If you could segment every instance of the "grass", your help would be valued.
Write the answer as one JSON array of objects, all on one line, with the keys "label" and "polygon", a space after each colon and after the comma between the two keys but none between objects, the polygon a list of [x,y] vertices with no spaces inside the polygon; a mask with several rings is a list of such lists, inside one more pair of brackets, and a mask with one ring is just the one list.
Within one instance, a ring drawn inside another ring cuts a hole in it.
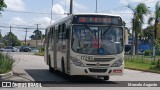
[{"label": "grass", "polygon": [[44,56],[44,51],[42,51],[40,52],[36,53],[33,55]]},{"label": "grass", "polygon": [[133,56],[135,57],[125,57],[125,68],[137,70],[145,71],[149,72],[160,73],[160,61],[156,60],[155,61],[150,59],[151,58],[142,57],[144,58],[137,56]]},{"label": "grass", "polygon": [[10,56],[8,54],[4,54],[0,53],[0,74],[5,73],[6,73],[12,70],[12,66],[14,62],[14,59]]}]

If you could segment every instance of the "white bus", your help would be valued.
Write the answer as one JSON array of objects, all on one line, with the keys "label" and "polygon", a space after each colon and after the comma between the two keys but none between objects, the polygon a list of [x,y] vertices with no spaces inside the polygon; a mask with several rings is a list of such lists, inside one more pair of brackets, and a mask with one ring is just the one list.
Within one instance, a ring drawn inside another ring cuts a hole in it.
[{"label": "white bus", "polygon": [[105,81],[106,80],[109,80],[109,76],[112,75],[121,75],[123,74],[124,66],[124,30],[121,17],[117,15],[103,14],[93,13],[95,14],[73,14],[59,21],[52,24],[46,28],[45,39],[45,61],[48,66],[49,64],[49,71],[59,70],[60,71],[67,74],[72,75],[81,75],[92,76],[103,77]]}]

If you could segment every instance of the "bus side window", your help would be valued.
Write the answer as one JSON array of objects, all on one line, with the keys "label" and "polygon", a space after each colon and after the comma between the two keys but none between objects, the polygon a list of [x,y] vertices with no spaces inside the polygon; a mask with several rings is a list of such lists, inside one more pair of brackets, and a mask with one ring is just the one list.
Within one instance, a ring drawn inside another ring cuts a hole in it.
[{"label": "bus side window", "polygon": [[48,38],[49,36],[49,43],[53,43],[52,42],[54,38],[53,39],[54,35],[54,28],[53,27],[49,29]]},{"label": "bus side window", "polygon": [[62,40],[65,40],[66,38],[66,27],[65,22],[62,26]]},{"label": "bus side window", "polygon": [[62,37],[62,25],[59,25],[58,28],[58,40],[61,41]]},{"label": "bus side window", "polygon": [[66,39],[69,39],[70,35],[69,37],[70,32],[70,28],[68,27],[66,27],[66,32],[65,36],[66,34]]},{"label": "bus side window", "polygon": [[45,41],[42,43],[44,44],[49,42],[47,42],[48,38],[48,29],[46,29],[45,32]]},{"label": "bus side window", "polygon": [[54,29],[56,28],[52,27],[52,34],[51,32],[52,36],[51,36],[53,43],[54,41]]},{"label": "bus side window", "polygon": [[51,28],[47,29],[49,30],[48,32],[48,36],[49,42],[50,44],[52,40],[51,35]]}]

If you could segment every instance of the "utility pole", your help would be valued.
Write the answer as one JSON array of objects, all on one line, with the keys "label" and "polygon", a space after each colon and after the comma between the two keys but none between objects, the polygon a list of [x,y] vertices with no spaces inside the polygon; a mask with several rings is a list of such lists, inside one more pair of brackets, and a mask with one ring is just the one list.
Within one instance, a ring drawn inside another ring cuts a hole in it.
[{"label": "utility pole", "polygon": [[27,29],[29,28],[24,28],[26,29],[25,34],[25,46],[26,44],[27,32],[28,32]]},{"label": "utility pole", "polygon": [[53,4],[53,0],[52,0],[51,11],[51,16],[50,25],[52,22],[52,18],[53,14],[52,16]]},{"label": "utility pole", "polygon": [[12,46],[12,34],[11,36],[12,31],[12,27],[10,25],[10,29],[9,36],[10,46]]},{"label": "utility pole", "polygon": [[132,50],[131,54],[134,55],[135,55],[135,37],[134,39],[135,35],[135,22],[136,12],[132,7],[131,8],[129,4],[128,7],[128,8],[132,10],[133,12],[132,27],[132,45],[131,52]]},{"label": "utility pole", "polygon": [[[36,33],[35,32],[36,36],[36,49],[38,45],[38,37]],[[37,28],[38,31],[39,29],[39,25],[41,24],[36,24]]]},{"label": "utility pole", "polygon": [[135,37],[134,39],[135,35],[135,27],[134,29],[135,25],[135,14],[134,12],[134,16],[132,20],[132,25],[133,23],[132,28],[132,49],[131,47],[132,51],[131,49],[132,53],[130,54],[135,55],[135,39],[134,41]]},{"label": "utility pole", "polygon": [[70,0],[70,13],[68,14],[73,14],[73,0]]},{"label": "utility pole", "polygon": [[95,13],[99,13],[97,11],[97,0],[96,1],[96,9]]}]

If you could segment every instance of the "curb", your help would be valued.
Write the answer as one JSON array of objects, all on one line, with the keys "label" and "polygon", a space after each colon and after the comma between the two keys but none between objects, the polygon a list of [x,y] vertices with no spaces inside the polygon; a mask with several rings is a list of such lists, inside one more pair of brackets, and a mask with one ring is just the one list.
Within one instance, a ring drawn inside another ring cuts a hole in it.
[{"label": "curb", "polygon": [[13,72],[11,70],[10,72],[2,74],[0,74],[0,81],[2,79],[6,79],[12,76],[13,76]]},{"label": "curb", "polygon": [[145,72],[153,73],[160,74],[160,72],[153,71],[149,70],[138,69],[134,68],[129,68],[125,67],[125,69],[134,70]]}]

